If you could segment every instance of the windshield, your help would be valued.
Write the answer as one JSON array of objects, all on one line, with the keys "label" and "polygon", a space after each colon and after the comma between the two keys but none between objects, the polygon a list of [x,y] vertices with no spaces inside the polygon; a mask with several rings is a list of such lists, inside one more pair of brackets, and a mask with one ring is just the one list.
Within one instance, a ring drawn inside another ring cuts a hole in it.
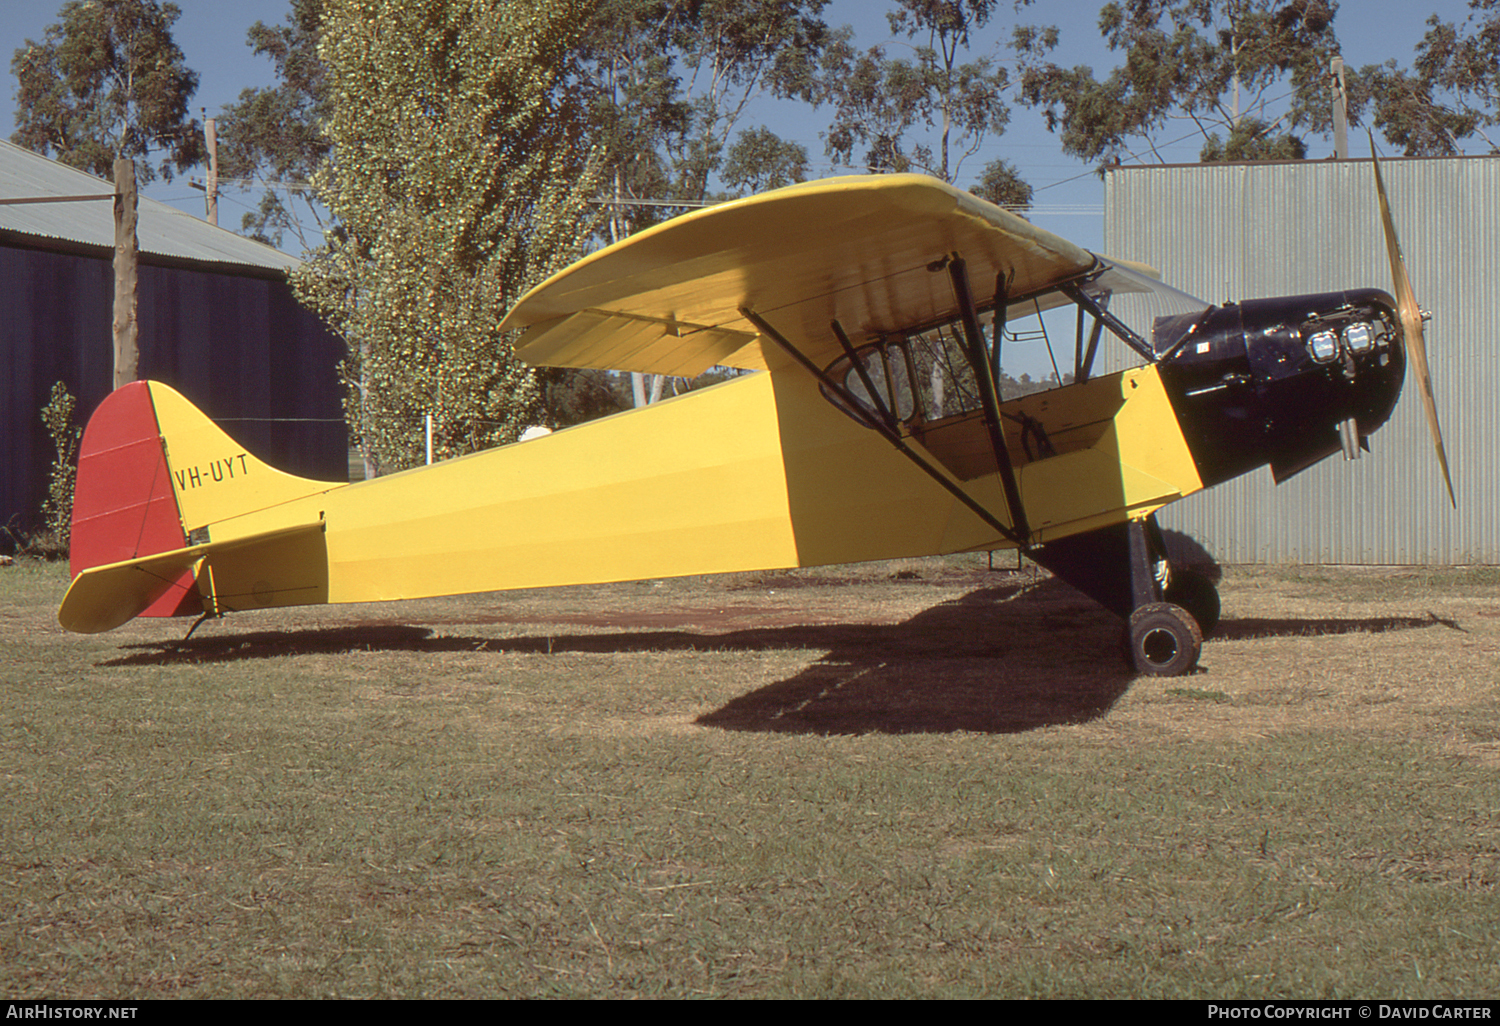
[{"label": "windshield", "polygon": [[1081,291],[1135,333],[1159,356],[1171,350],[1191,331],[1211,305],[1160,281],[1118,265],[1110,265],[1104,272],[1081,286]]}]

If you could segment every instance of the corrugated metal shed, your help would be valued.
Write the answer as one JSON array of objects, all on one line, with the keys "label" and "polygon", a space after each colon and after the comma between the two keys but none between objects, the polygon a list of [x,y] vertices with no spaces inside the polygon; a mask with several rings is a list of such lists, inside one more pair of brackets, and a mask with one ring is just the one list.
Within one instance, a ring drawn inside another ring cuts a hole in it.
[{"label": "corrugated metal shed", "polygon": [[[1500,477],[1494,450],[1500,398],[1500,314],[1495,276],[1500,266],[1500,157],[1382,160],[1395,221],[1419,302],[1434,315],[1426,329],[1435,387],[1459,504],[1456,512],[1447,503],[1415,385],[1409,377],[1393,419],[1370,440],[1373,451],[1357,462],[1329,459],[1276,488],[1265,469],[1174,505],[1162,514],[1162,525],[1190,533],[1223,561],[1382,564],[1500,563]],[[1212,302],[1370,286],[1392,289],[1370,160],[1117,168],[1106,175],[1104,251],[1160,267],[1166,281]]]},{"label": "corrugated metal shed", "polygon": [[[138,246],[144,262],[187,261],[245,269],[273,270],[279,273],[296,266],[298,260],[271,247],[210,224],[168,205],[141,195],[139,202]],[[113,204],[107,200],[0,205],[0,233],[15,241],[30,238],[50,239],[86,250],[114,250]],[[8,142],[0,141],[0,199],[113,194],[114,183],[59,163]]]}]

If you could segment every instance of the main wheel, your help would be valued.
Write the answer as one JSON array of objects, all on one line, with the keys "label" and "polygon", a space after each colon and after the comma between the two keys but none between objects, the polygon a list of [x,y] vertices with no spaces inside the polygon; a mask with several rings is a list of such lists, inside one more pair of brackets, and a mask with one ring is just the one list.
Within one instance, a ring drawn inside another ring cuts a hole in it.
[{"label": "main wheel", "polygon": [[1163,602],[1149,604],[1138,608],[1132,613],[1126,631],[1126,642],[1132,663],[1139,672],[1154,676],[1175,676],[1185,674],[1195,667],[1201,654],[1202,636],[1197,621],[1187,610],[1175,604]]},{"label": "main wheel", "polygon": [[1216,588],[1209,578],[1195,571],[1174,569],[1171,576],[1171,582],[1164,594],[1164,601],[1182,607],[1193,617],[1197,624],[1202,638],[1207,638],[1214,632],[1220,617],[1220,599]]}]

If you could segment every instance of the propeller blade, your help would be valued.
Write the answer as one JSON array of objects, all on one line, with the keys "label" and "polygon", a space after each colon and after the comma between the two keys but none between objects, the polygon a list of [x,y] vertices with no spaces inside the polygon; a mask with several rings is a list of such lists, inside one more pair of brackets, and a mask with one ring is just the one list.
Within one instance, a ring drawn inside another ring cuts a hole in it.
[{"label": "propeller blade", "polygon": [[1456,500],[1438,417],[1426,352],[1422,317],[1398,241],[1378,161],[1374,154],[1373,139],[1371,135],[1371,151],[1380,211],[1408,364],[1412,370],[1420,387],[1426,418],[1451,504],[1456,509]]}]

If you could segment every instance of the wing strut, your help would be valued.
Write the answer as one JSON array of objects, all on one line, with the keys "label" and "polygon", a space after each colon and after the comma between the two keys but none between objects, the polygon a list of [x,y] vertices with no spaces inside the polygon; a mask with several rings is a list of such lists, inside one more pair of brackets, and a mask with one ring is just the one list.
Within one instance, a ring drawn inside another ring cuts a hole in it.
[{"label": "wing strut", "polygon": [[[1001,535],[1024,549],[1029,548],[1026,537],[1002,522],[939,469],[931,464],[905,443],[898,430],[880,418],[865,418],[865,422],[884,437],[890,444],[968,508],[972,512]],[[755,311],[741,306],[740,314],[752,324],[763,337],[770,340],[800,364],[826,388],[841,398],[849,409],[859,411],[863,406],[842,384],[832,379]],[[879,393],[871,389],[872,396]]]},{"label": "wing strut", "polygon": [[1075,371],[1074,382],[1080,384],[1089,380],[1104,326],[1104,321],[1096,317],[1089,335],[1086,352],[1084,348],[1084,325],[1088,310],[1084,305],[1077,305],[1077,324],[1075,340]]},{"label": "wing strut", "polygon": [[[1029,539],[1031,534],[1019,492],[1014,467],[1005,441],[997,394],[997,384],[991,361],[987,358],[977,310],[973,301],[965,260],[956,256],[950,260],[948,267],[969,351],[969,359],[978,385],[985,424],[996,460],[1012,522],[1020,539]],[[1003,289],[996,296],[996,311],[1005,310],[1005,297]],[[1001,314],[997,312],[996,345],[998,351],[1001,327]]]}]

